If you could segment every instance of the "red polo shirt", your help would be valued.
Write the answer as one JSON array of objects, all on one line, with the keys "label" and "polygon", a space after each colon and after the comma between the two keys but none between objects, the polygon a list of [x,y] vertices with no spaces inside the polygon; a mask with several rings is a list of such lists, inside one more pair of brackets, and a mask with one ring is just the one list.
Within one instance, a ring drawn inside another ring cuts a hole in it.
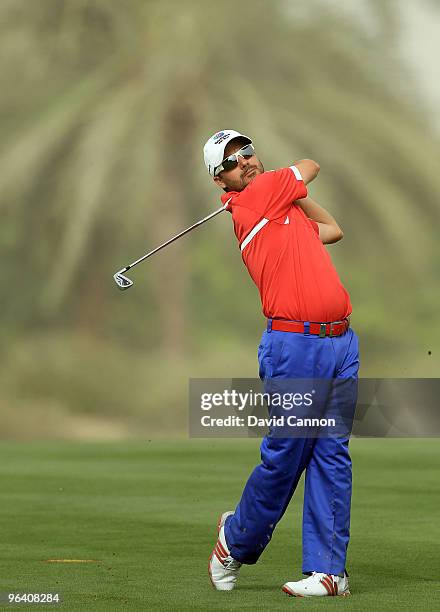
[{"label": "red polo shirt", "polygon": [[307,189],[298,170],[291,167],[259,174],[242,192],[227,192],[220,198],[224,204],[230,199],[227,209],[232,215],[235,233],[240,245],[243,260],[260,293],[263,312],[266,317],[302,321],[328,322],[341,320],[352,312],[348,293],[343,286],[327,251],[319,238],[319,231],[316,222],[308,219],[300,206],[293,204],[295,200],[307,197]]}]

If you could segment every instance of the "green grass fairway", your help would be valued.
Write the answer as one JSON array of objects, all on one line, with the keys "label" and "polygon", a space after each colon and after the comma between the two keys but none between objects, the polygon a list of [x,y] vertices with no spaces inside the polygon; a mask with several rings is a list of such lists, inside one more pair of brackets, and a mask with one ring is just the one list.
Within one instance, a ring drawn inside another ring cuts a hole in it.
[{"label": "green grass fairway", "polygon": [[[0,443],[0,449],[1,591],[41,592],[58,590],[64,597],[63,610],[225,610],[318,610],[331,609],[358,610],[438,610],[439,480],[440,454],[438,440],[357,440],[353,440],[354,484],[351,545],[348,553],[352,598],[290,599],[279,590],[285,580],[300,578],[301,560],[300,519],[302,488],[298,492],[258,565],[243,567],[238,588],[230,593],[214,592],[207,577],[207,560],[216,539],[216,521],[220,512],[234,507],[245,480],[258,459],[258,440],[225,441],[162,441],[98,444],[43,443],[28,444]],[[90,559],[96,562],[84,564],[46,563],[48,559]]]}]

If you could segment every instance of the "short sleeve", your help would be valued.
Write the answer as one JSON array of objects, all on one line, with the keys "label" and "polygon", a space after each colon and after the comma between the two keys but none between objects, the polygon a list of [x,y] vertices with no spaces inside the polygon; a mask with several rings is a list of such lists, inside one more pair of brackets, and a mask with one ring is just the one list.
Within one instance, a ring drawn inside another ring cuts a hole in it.
[{"label": "short sleeve", "polygon": [[307,197],[307,188],[298,169],[293,166],[288,168],[284,168],[279,170],[266,172],[256,177],[243,192],[239,194],[234,204],[248,208],[256,212],[259,216],[264,217],[270,220],[274,220],[286,215],[295,200]]}]

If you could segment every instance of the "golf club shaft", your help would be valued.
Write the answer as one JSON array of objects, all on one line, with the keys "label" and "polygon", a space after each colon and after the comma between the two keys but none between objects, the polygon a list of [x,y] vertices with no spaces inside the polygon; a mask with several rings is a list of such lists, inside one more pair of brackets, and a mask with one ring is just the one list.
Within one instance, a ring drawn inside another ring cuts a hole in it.
[{"label": "golf club shaft", "polygon": [[206,222],[217,215],[225,210],[229,202],[229,199],[226,204],[216,211],[207,216],[186,229],[176,235],[146,254],[130,264],[119,272],[123,274],[136,265],[148,258],[187,233]]}]

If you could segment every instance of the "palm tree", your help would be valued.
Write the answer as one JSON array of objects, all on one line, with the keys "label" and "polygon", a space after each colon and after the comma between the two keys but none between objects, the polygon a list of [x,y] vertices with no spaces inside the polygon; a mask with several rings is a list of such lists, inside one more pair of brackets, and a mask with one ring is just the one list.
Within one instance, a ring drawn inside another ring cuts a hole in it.
[{"label": "palm tree", "polygon": [[[0,154],[0,205],[4,216],[0,236],[5,249],[2,274],[4,283],[14,287],[14,294],[1,313],[5,323],[25,329],[72,326],[95,336],[140,345],[150,340],[172,355],[184,354],[190,334],[202,327],[207,334],[226,330],[256,332],[255,292],[236,272],[238,258],[225,221],[182,241],[136,271],[137,287],[124,297],[117,293],[111,282],[111,273],[217,206],[217,194],[204,170],[200,150],[208,135],[228,125],[253,134],[267,167],[283,165],[300,156],[316,157],[324,170],[311,191],[341,218],[347,236],[342,247],[333,251],[357,303],[360,322],[372,344],[384,333],[392,342],[409,327],[419,330],[413,312],[422,313],[422,330],[435,322],[432,285],[436,277],[439,249],[432,227],[438,224],[440,185],[436,164],[439,148],[419,110],[421,105],[408,82],[402,83],[403,72],[389,73],[387,37],[372,39],[356,24],[343,21],[316,0],[310,3],[312,18],[287,10],[287,3],[266,1],[213,3],[197,0],[187,3],[132,0],[128,4],[113,0],[16,0],[0,5],[1,78],[4,92]],[[388,9],[377,14],[390,28],[394,23],[391,3],[378,3]],[[402,308],[390,334],[389,322],[399,291]]]}]

